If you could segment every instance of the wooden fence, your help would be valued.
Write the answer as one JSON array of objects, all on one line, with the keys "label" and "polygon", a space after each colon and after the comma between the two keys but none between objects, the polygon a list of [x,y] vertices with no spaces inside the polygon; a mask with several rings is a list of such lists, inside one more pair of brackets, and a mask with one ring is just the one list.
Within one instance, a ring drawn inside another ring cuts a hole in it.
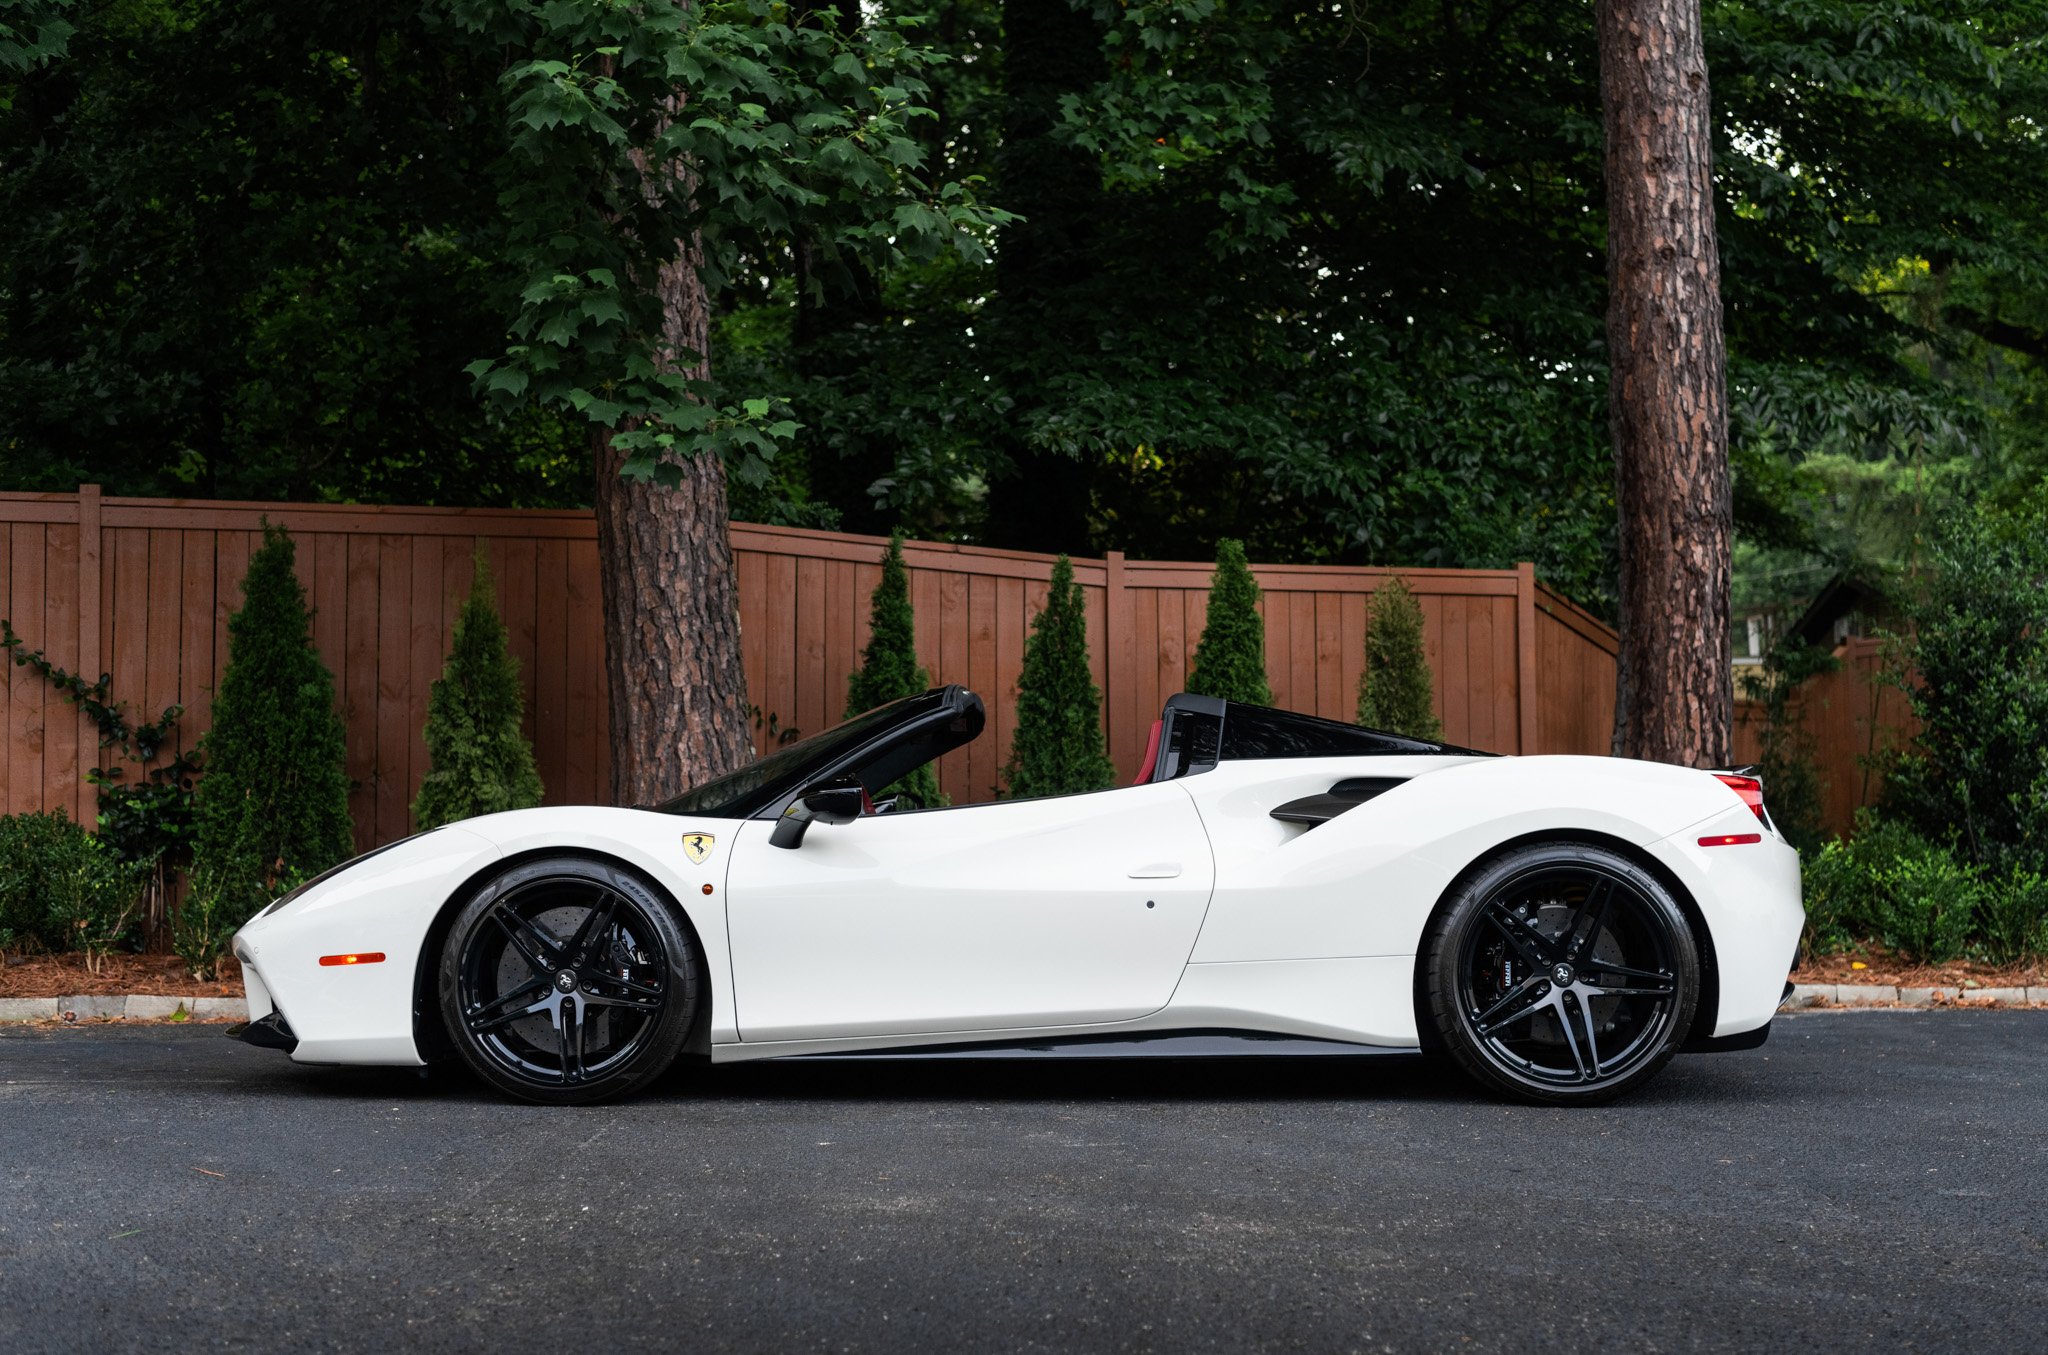
[{"label": "wooden fence", "polygon": [[[1836,648],[1839,669],[1807,679],[1791,704],[1790,713],[1812,739],[1813,763],[1819,776],[1821,826],[1830,833],[1843,836],[1852,831],[1856,809],[1874,802],[1881,787],[1881,777],[1866,766],[1872,755],[1903,746],[1918,729],[1903,691],[1885,679],[1880,641],[1854,637]],[[1742,699],[1736,705],[1734,744],[1738,763],[1760,758],[1765,726],[1763,705]]]},{"label": "wooden fence", "polygon": [[[550,803],[601,802],[608,797],[607,715],[594,521],[588,512],[263,504],[106,498],[89,485],[76,494],[0,494],[0,610],[30,645],[81,674],[111,673],[115,697],[150,714],[183,703],[182,745],[203,735],[246,563],[266,517],[292,531],[318,649],[333,672],[346,731],[357,841],[365,847],[409,832],[409,804],[428,762],[422,736],[429,686],[439,674],[478,545],[488,554],[525,689],[527,722]],[[1423,608],[1438,705],[1449,741],[1504,752],[1606,752],[1612,715],[1614,635],[1540,583],[1526,565],[1499,571],[1399,570]],[[880,539],[736,523],[732,533],[740,586],[744,660],[762,748],[783,731],[814,732],[838,721],[867,630],[868,597],[879,578]],[[941,763],[941,783],[959,801],[994,794],[1014,729],[1014,689],[1030,624],[1049,584],[1051,556],[912,542],[906,546],[920,655],[935,681],[962,681],[989,702],[991,730]],[[1112,755],[1126,775],[1136,765],[1163,700],[1181,688],[1204,621],[1209,565],[1128,560],[1075,560]],[[1277,704],[1345,720],[1354,715],[1368,597],[1395,570],[1278,565],[1254,567],[1263,590],[1269,674]],[[30,670],[10,666],[0,698],[0,807],[9,812],[63,806],[90,822],[94,796],[82,773],[97,757],[93,728]]]}]

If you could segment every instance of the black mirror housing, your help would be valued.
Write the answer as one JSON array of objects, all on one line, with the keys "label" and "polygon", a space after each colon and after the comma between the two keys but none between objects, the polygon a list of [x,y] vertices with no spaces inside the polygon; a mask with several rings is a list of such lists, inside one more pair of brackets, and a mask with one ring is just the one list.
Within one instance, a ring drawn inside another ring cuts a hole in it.
[{"label": "black mirror housing", "polygon": [[800,846],[812,822],[843,824],[857,819],[864,812],[866,801],[864,789],[858,781],[849,777],[809,787],[802,791],[783,813],[771,835],[771,845],[792,850]]}]

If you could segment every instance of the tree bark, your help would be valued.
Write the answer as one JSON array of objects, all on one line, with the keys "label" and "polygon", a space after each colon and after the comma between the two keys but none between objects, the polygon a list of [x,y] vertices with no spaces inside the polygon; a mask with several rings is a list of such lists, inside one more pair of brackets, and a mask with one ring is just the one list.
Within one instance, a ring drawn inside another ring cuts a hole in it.
[{"label": "tree bark", "polygon": [[[752,758],[724,465],[715,455],[698,456],[680,464],[681,480],[675,488],[620,475],[625,460],[606,429],[594,438],[595,500],[606,650],[613,798],[618,804],[652,804]],[[697,377],[706,372],[709,310],[692,243],[657,275],[663,310],[662,349],[672,367],[694,366]]]},{"label": "tree bark", "polygon": [[1729,625],[1731,497],[1728,463],[1725,364],[1706,73],[1699,0],[1597,0],[1608,210],[1610,417],[1615,452],[1620,554],[1620,638],[1614,751],[1618,755],[1697,766],[1726,765],[1730,756],[1732,677]]}]

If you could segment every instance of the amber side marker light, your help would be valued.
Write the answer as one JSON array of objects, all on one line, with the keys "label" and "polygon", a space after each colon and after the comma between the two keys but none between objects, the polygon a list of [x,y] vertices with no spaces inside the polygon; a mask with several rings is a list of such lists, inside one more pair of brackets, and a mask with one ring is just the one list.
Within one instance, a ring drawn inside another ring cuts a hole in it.
[{"label": "amber side marker light", "polygon": [[1761,841],[1761,835],[1756,833],[1705,836],[1698,839],[1698,844],[1703,847],[1753,844]]},{"label": "amber side marker light", "polygon": [[343,966],[384,962],[386,955],[381,952],[363,952],[321,956],[318,961],[321,966]]}]

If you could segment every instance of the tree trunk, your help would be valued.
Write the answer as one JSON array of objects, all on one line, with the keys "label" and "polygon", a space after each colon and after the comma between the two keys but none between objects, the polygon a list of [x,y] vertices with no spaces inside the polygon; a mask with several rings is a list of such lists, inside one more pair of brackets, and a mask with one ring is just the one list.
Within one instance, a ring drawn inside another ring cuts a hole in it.
[{"label": "tree trunk", "polygon": [[[741,658],[737,589],[728,528],[728,504],[724,465],[715,455],[700,456],[680,464],[681,482],[673,488],[620,475],[625,459],[606,430],[594,439],[595,501],[606,649],[613,798],[619,804],[653,803],[746,762],[753,754],[747,716],[747,690]],[[663,310],[662,349],[672,363],[691,362],[704,375],[708,336],[708,303],[697,268],[694,246],[658,274]]]},{"label": "tree trunk", "polygon": [[1725,370],[1707,84],[1698,0],[1597,0],[1608,210],[1610,417],[1615,450],[1620,554],[1620,641],[1614,750],[1619,755],[1697,766],[1726,765],[1730,756],[1732,680],[1729,622],[1731,496],[1728,464]]}]

